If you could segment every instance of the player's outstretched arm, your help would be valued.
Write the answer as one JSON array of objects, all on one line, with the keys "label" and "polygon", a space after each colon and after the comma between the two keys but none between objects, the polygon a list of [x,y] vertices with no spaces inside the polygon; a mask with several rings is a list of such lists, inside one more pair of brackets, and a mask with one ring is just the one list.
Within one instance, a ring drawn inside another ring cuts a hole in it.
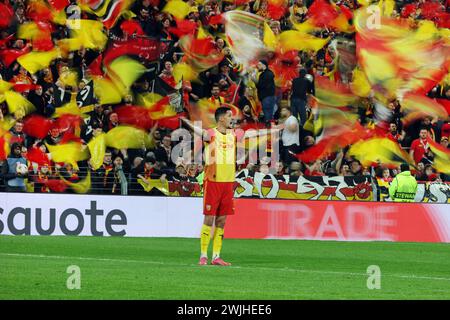
[{"label": "player's outstretched arm", "polygon": [[207,130],[205,130],[202,128],[195,126],[191,121],[184,117],[179,118],[192,130],[193,130],[196,135],[200,135],[202,136],[204,141],[210,141],[210,136]]}]

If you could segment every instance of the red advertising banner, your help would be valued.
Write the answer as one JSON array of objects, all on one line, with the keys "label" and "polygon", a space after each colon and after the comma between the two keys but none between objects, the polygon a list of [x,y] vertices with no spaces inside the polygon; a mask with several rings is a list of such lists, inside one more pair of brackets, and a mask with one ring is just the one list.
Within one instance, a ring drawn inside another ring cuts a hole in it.
[{"label": "red advertising banner", "polygon": [[351,241],[376,241],[435,242],[450,242],[450,210],[447,204],[396,203],[329,201],[275,200],[257,199],[235,199],[236,214],[228,218],[226,236],[230,238],[275,239],[301,239]]}]

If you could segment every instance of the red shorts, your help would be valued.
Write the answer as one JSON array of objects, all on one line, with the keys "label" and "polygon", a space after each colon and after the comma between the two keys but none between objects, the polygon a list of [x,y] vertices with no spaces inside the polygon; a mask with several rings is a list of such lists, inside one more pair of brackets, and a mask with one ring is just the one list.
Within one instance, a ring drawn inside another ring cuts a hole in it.
[{"label": "red shorts", "polygon": [[205,215],[213,215],[217,216],[222,215],[234,215],[234,182],[217,182],[204,180],[204,190],[203,213]]}]

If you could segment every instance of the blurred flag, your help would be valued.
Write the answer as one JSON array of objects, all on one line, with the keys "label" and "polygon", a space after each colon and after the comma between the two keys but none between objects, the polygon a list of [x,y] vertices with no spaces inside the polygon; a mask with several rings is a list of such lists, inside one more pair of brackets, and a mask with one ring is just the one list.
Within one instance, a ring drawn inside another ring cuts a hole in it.
[{"label": "blurred flag", "polygon": [[26,135],[40,139],[44,139],[48,134],[48,133],[52,126],[52,122],[51,120],[39,115],[33,114],[26,118],[25,119],[23,123],[24,124],[23,131]]},{"label": "blurred flag", "polygon": [[40,148],[36,147],[32,147],[27,150],[27,160],[31,162],[37,163],[39,165],[47,165],[50,163],[50,159],[48,157]]},{"label": "blurred flag", "polygon": [[433,167],[438,171],[442,173],[444,173],[448,175],[450,174],[450,150],[441,145],[433,140],[429,138],[428,139],[428,143],[432,152],[433,152],[434,156],[433,163]]},{"label": "blurred flag", "polygon": [[14,15],[14,11],[12,7],[9,3],[6,3],[0,2],[0,29],[7,28],[9,25]]},{"label": "blurred flag", "polygon": [[225,33],[230,47],[237,62],[247,67],[259,60],[266,54],[267,50],[266,46],[264,43],[264,24],[265,20],[261,16],[243,11],[233,10],[234,11],[229,11],[224,14],[225,26]]},{"label": "blurred flag", "polygon": [[10,152],[10,143],[9,143],[11,135],[8,131],[5,130],[0,127],[0,160],[6,160]]},{"label": "blurred flag", "polygon": [[51,159],[55,162],[67,163],[71,164],[75,167],[77,167],[77,162],[88,159],[89,155],[88,148],[80,143],[74,142],[69,142],[69,143],[57,145],[54,146],[46,144],[47,148],[51,155]]},{"label": "blurred flag", "polygon": [[184,19],[187,14],[189,13],[190,7],[186,2],[179,0],[169,0],[165,6],[162,11],[168,13],[169,13],[175,17],[176,19],[180,20]]},{"label": "blurred flag", "polygon": [[25,97],[18,93],[13,91],[8,91],[4,93],[5,96],[5,100],[8,106],[8,109],[10,113],[15,115],[15,118],[21,118],[35,111],[35,106],[25,98]]},{"label": "blurred flag", "polygon": [[179,44],[180,48],[183,50],[184,54],[182,61],[190,65],[195,72],[202,72],[207,70],[221,62],[223,58],[222,52],[216,48],[214,41],[211,37],[201,38],[203,39],[195,38],[190,35],[186,35],[180,39]]},{"label": "blurred flag", "polygon": [[405,125],[417,120],[426,116],[435,117],[442,119],[446,119],[448,115],[447,110],[440,104],[434,100],[427,97],[413,94],[406,94],[401,101],[402,110],[405,114],[403,121]]},{"label": "blurred flag", "polygon": [[92,138],[87,145],[90,152],[90,163],[94,171],[95,170],[96,170],[102,166],[104,160],[104,156],[106,151],[106,144],[105,140],[106,136],[103,132],[101,134]]},{"label": "blurred flag", "polygon": [[126,15],[130,19],[134,15],[131,11],[127,10],[134,1],[135,0],[104,0],[96,1],[82,0],[78,0],[78,4],[82,10],[95,15],[98,17],[102,18],[102,23],[106,29],[111,29],[117,22],[122,15]]},{"label": "blurred flag", "polygon": [[41,52],[35,51],[30,52],[25,54],[18,57],[17,60],[19,64],[32,74],[36,73],[36,72],[48,67],[53,60],[59,56],[59,50],[53,48],[53,50]]},{"label": "blurred flag", "polygon": [[315,76],[315,96],[318,102],[325,105],[339,107],[351,105],[353,103],[359,98],[353,94],[348,86],[338,82],[334,82],[323,76]]},{"label": "blurred flag", "polygon": [[348,153],[360,161],[363,166],[370,166],[376,164],[379,160],[382,164],[398,166],[403,163],[413,164],[415,162],[410,157],[408,153],[402,149],[398,143],[386,138],[375,137],[367,140],[360,141],[351,146]]},{"label": "blurred flag", "polygon": [[76,183],[68,181],[61,176],[62,181],[64,181],[71,189],[77,193],[82,194],[88,193],[88,192],[91,188],[91,175],[90,171],[87,171],[87,173],[86,177],[82,180]]},{"label": "blurred flag", "polygon": [[282,52],[286,52],[292,50],[299,50],[297,51],[308,50],[317,51],[324,47],[330,39],[328,38],[323,39],[315,37],[311,35],[294,30],[289,30],[282,32],[279,36],[278,43],[279,47]]},{"label": "blurred flag", "polygon": [[122,125],[114,128],[107,132],[105,138],[105,142],[107,146],[112,147],[118,149],[129,149],[127,148],[136,149],[140,149],[145,147],[150,141],[150,140],[146,131],[130,126],[126,126]]}]

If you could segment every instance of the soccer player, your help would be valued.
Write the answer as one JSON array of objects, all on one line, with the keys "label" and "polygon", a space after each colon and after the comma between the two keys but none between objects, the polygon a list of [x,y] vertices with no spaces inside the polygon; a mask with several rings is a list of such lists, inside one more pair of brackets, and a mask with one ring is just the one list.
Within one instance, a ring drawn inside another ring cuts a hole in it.
[{"label": "soccer player", "polygon": [[208,259],[207,253],[211,237],[211,230],[214,223],[215,227],[213,245],[213,255],[211,265],[228,266],[232,264],[224,261],[220,256],[224,233],[224,229],[227,216],[234,214],[234,199],[233,201],[236,161],[236,148],[237,140],[242,138],[242,134],[239,138],[232,128],[232,111],[226,107],[218,107],[215,112],[215,119],[217,123],[217,128],[206,130],[196,127],[188,120],[183,117],[183,121],[197,134],[201,134],[206,145],[205,150],[206,155],[205,159],[204,178],[204,195],[203,210],[204,218],[203,225],[201,229],[201,253],[199,265],[208,265]]}]

